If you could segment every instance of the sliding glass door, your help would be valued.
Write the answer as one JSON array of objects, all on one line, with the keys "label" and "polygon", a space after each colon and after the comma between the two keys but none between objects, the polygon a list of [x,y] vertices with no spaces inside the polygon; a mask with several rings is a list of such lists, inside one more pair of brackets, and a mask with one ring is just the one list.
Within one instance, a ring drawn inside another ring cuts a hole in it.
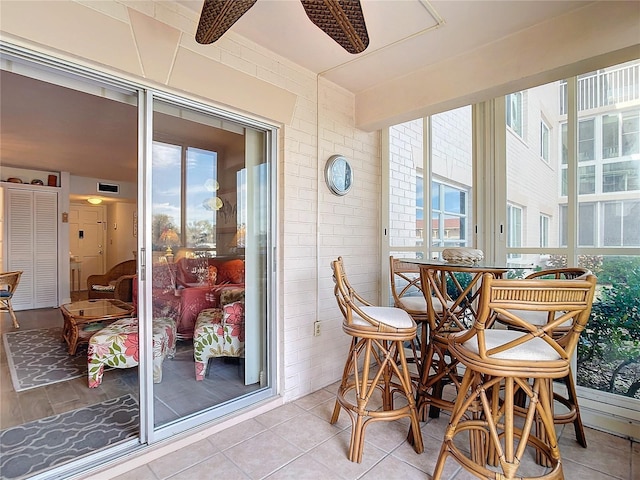
[{"label": "sliding glass door", "polygon": [[[78,241],[85,240],[84,229],[71,229],[70,201],[86,203],[86,197],[102,197],[105,216],[96,227],[105,231],[107,266],[136,257],[136,275],[129,275],[133,291],[125,301],[132,302],[135,313],[112,324],[107,320],[96,325],[101,341],[92,346],[92,364],[85,345],[72,357],[57,332],[51,344],[61,364],[79,365],[79,371],[26,391],[3,385],[3,419],[11,417],[11,423],[2,426],[19,429],[30,422],[42,422],[74,439],[73,425],[65,424],[65,417],[90,406],[92,414],[77,414],[91,422],[103,412],[105,431],[95,427],[91,445],[68,442],[52,445],[46,459],[35,456],[39,469],[64,478],[144,446],[197,427],[275,395],[275,255],[275,127],[232,113],[62,62],[2,45],[3,132],[11,132],[12,164],[3,160],[2,167],[7,175],[31,179],[56,177],[58,202],[57,279],[53,280],[62,305],[78,298],[69,298],[71,235]],[[52,309],[25,312],[25,330],[62,326],[62,314]],[[22,472],[34,472],[18,448],[6,453],[9,463],[15,459]],[[87,374],[87,366],[97,371],[99,365],[106,367],[99,381]],[[116,190],[102,193],[96,186],[106,182]],[[22,189],[54,189],[34,183]],[[33,136],[33,125],[38,125],[38,135]],[[88,291],[74,292],[87,298]]]},{"label": "sliding glass door", "polygon": [[[274,213],[271,186],[272,131],[264,127],[231,120],[203,106],[157,95],[153,100],[150,142],[151,169],[144,185],[149,199],[147,216],[149,237],[146,241],[148,265],[146,316],[147,333],[151,338],[150,360],[153,365],[153,421],[158,439],[171,430],[161,428],[186,419],[186,423],[201,423],[203,418],[214,418],[228,412],[233,405],[246,404],[271,394],[272,379],[267,354],[266,320],[270,307],[268,290],[271,286],[270,249]],[[157,357],[164,357],[163,348],[168,352],[163,363]]]}]

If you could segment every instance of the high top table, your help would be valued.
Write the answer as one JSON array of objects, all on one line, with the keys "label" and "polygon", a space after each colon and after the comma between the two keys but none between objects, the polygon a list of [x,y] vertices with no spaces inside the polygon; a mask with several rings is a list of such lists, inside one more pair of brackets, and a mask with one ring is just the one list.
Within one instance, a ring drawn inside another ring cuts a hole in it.
[{"label": "high top table", "polygon": [[78,344],[89,341],[92,335],[109,324],[118,319],[130,316],[134,310],[133,305],[116,299],[92,299],[65,304],[59,307],[64,319],[62,336],[68,345],[68,354],[75,355]]},{"label": "high top table", "polygon": [[459,384],[460,376],[457,372],[457,360],[448,350],[448,335],[471,327],[477,316],[477,310],[483,275],[489,273],[500,279],[508,270],[531,268],[531,266],[523,267],[511,267],[504,265],[495,265],[482,262],[476,263],[458,263],[435,260],[426,260],[403,258],[403,262],[418,264],[420,271],[421,283],[427,306],[428,325],[422,325],[422,328],[429,328],[428,345],[420,345],[420,354],[417,360],[419,375],[417,386],[417,404],[420,417],[426,421],[426,407],[430,405],[429,414],[432,418],[438,417],[441,408],[452,410],[453,402],[443,398],[443,388],[446,383]]}]

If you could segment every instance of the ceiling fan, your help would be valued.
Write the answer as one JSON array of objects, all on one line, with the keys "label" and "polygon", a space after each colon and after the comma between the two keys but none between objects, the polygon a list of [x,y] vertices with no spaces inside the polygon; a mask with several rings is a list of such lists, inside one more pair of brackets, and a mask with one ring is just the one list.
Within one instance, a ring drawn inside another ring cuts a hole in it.
[{"label": "ceiling fan", "polygon": [[[364,18],[359,0],[300,0],[309,19],[348,52],[354,54],[363,52],[369,44],[369,40]],[[245,13],[255,4],[257,0],[204,0],[203,7],[195,39],[198,43],[209,44],[216,41]]]}]

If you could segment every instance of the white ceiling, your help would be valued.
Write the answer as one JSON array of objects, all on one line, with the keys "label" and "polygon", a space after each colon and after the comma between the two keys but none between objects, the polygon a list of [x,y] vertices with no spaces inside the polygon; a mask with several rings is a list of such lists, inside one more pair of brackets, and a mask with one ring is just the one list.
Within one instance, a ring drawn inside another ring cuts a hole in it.
[{"label": "white ceiling", "polygon": [[[232,27],[232,31],[356,93],[448,58],[468,53],[488,43],[499,41],[523,29],[591,3],[580,1],[486,1],[362,0],[362,8],[370,39],[369,47],[360,55],[349,54],[310,21],[298,0],[260,0]],[[106,180],[136,181],[136,140],[130,127],[135,124],[135,108],[71,90],[36,81],[24,83],[11,81],[4,72],[0,84],[2,101],[0,139],[1,157],[4,164],[29,168],[70,172],[75,175],[95,177]],[[195,19],[199,16],[203,0],[174,0],[190,10]],[[123,114],[130,119],[122,122]]]},{"label": "white ceiling", "polygon": [[[354,55],[348,53],[309,20],[299,0],[258,0],[231,28],[232,31],[356,93],[398,77],[402,77],[414,71],[469,52],[507,37],[532,26],[592,3],[584,1],[536,1],[434,0],[360,0],[370,40],[369,46],[362,54]],[[176,0],[199,15],[204,0]]]}]

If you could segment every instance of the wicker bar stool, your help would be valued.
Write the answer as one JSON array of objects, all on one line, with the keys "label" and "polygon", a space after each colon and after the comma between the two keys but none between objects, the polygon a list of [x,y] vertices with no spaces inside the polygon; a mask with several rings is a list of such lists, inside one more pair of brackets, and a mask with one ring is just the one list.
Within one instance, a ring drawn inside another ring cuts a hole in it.
[{"label": "wicker bar stool", "polygon": [[[409,314],[400,308],[374,306],[358,295],[350,284],[345,273],[342,256],[331,263],[335,285],[334,291],[338,305],[344,317],[342,330],[353,338],[347,358],[332,417],[331,424],[337,422],[341,409],[345,410],[351,418],[352,430],[348,457],[350,461],[361,463],[362,459],[365,430],[369,422],[392,421],[407,417],[411,421],[408,437],[417,453],[422,453],[424,449],[414,396],[413,388],[403,346],[404,342],[414,340],[417,328],[416,324]],[[371,411],[369,403],[377,389],[382,395],[382,411]],[[394,409],[394,394],[405,396],[407,404]]]},{"label": "wicker bar stool", "polygon": [[[420,270],[422,283],[428,308],[429,337],[422,367],[422,372],[418,390],[417,403],[420,420],[426,420],[427,408],[429,417],[438,419],[441,408],[452,412],[462,378],[458,368],[458,360],[449,350],[448,339],[450,335],[467,329],[472,325],[477,315],[477,300],[481,290],[483,274],[488,273],[500,278],[507,269],[490,267],[475,267],[460,265],[444,265],[422,265]],[[455,395],[445,395],[445,388],[448,384],[456,390]]]},{"label": "wicker bar stool", "polygon": [[[469,330],[449,337],[449,349],[466,368],[461,386],[443,442],[433,476],[434,480],[440,480],[447,456],[452,457],[467,470],[478,477],[497,480],[538,478],[558,480],[564,479],[551,406],[551,380],[564,378],[569,372],[570,357],[589,318],[596,282],[594,275],[574,280],[511,280],[495,279],[489,274],[484,274],[477,320]],[[524,477],[519,470],[527,446],[533,446],[551,465],[535,477]],[[520,317],[521,313],[530,311],[553,312],[553,320],[541,327],[536,327]],[[487,323],[496,315],[506,315],[521,330],[487,329]],[[467,433],[470,444],[469,452],[465,452],[453,441],[459,433]],[[528,398],[527,407],[521,408],[514,404],[514,395],[521,389]],[[555,334],[555,329],[570,319],[572,327],[561,337]],[[532,429],[537,419],[545,430],[534,435]],[[520,427],[516,420],[519,415],[525,418]]]},{"label": "wicker bar stool", "polygon": [[418,264],[406,262],[401,259],[390,256],[390,285],[395,307],[403,309],[414,319],[418,327],[416,341],[411,343],[413,358],[417,368],[414,381],[417,385],[424,360],[429,334],[427,304],[421,285],[420,270]]},{"label": "wicker bar stool", "polygon": [[[576,439],[579,444],[586,449],[587,442],[581,417],[578,402],[573,372],[571,370],[568,375],[560,381],[564,383],[567,393],[566,397],[562,395],[554,389],[553,394],[554,400],[565,407],[566,411],[560,412],[554,411],[554,424],[564,424],[573,423]],[[566,267],[564,268],[548,269],[535,272],[527,276],[526,279],[575,279],[589,274],[590,270],[580,267]],[[548,312],[532,311],[520,316],[535,326],[541,326],[553,319]],[[502,315],[498,315],[496,320],[509,328],[518,329],[517,325],[510,321],[509,317]],[[564,335],[571,327],[571,322],[566,322],[566,324],[558,326],[555,330],[554,334],[558,336]]]}]

